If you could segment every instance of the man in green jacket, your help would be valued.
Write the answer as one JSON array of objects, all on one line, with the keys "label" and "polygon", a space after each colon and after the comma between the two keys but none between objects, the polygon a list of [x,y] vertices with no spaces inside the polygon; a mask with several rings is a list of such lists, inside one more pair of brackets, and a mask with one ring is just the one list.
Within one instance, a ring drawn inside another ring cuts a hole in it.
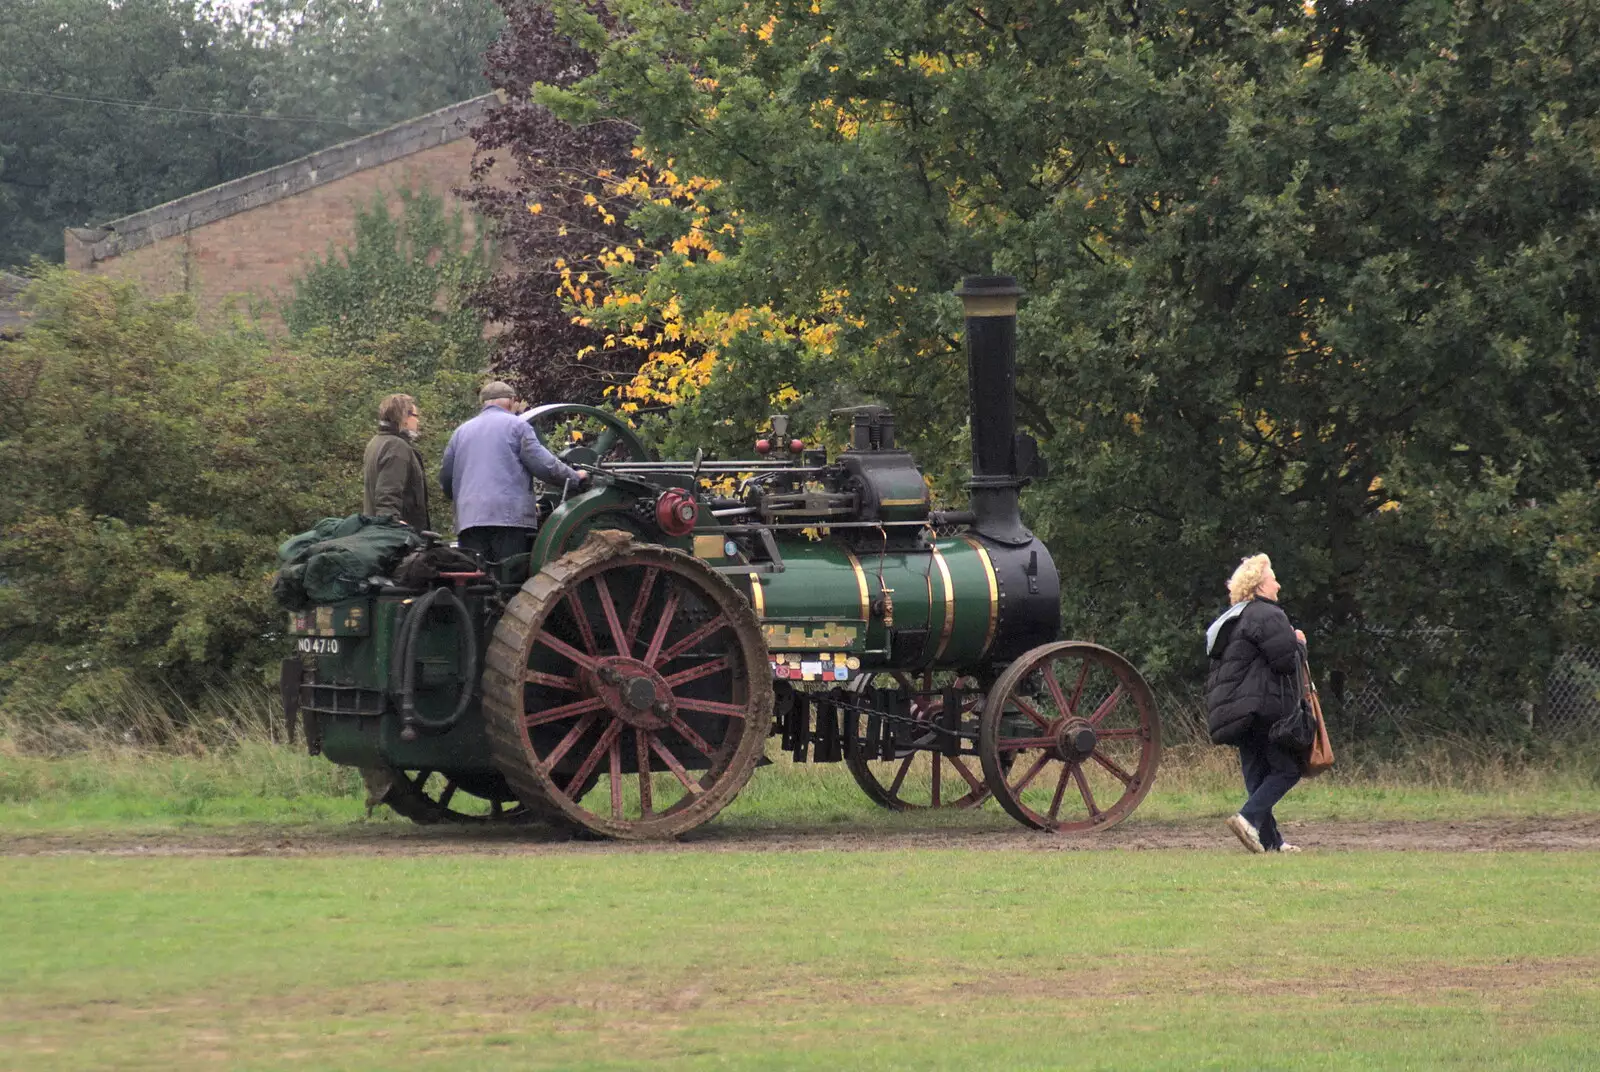
[{"label": "man in green jacket", "polygon": [[428,496],[421,453],[414,445],[421,418],[411,395],[395,394],[384,399],[379,408],[378,432],[367,444],[364,455],[364,495],[362,512],[370,516],[392,516],[418,531],[430,531]]}]

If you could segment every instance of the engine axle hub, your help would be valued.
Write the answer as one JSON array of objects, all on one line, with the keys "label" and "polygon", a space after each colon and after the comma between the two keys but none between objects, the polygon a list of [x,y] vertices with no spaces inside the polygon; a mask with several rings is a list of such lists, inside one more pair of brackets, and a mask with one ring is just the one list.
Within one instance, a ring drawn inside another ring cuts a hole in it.
[{"label": "engine axle hub", "polygon": [[1097,736],[1092,726],[1082,718],[1068,717],[1060,720],[1055,730],[1056,741],[1055,750],[1060,759],[1069,763],[1081,762],[1093,754],[1097,743]]},{"label": "engine axle hub", "polygon": [[628,725],[644,730],[658,730],[668,725],[676,712],[672,689],[661,675],[641,661],[625,656],[612,656],[600,660],[592,671],[586,675],[589,693],[602,701],[610,712]]}]

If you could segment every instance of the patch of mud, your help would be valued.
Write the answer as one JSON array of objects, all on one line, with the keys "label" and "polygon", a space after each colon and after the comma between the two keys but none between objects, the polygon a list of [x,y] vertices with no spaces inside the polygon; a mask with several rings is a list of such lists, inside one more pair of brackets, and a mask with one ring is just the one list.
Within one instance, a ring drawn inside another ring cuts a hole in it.
[{"label": "patch of mud", "polygon": [[[413,828],[390,823],[359,823],[346,826],[202,829],[136,833],[116,830],[62,833],[0,833],[0,856],[68,855],[141,856],[272,856],[367,855],[380,856],[594,854],[672,852],[742,852],[889,851],[905,849],[1058,852],[1169,850],[1242,851],[1219,819],[1173,823],[1130,822],[1093,836],[1067,837],[1017,830],[889,830],[843,826],[754,829],[733,824],[714,824],[673,842],[638,844],[578,840],[540,825],[483,831],[455,828]],[[1459,852],[1600,850],[1599,815],[1551,819],[1531,818],[1372,822],[1294,822],[1290,836],[1310,853],[1368,850]]]}]

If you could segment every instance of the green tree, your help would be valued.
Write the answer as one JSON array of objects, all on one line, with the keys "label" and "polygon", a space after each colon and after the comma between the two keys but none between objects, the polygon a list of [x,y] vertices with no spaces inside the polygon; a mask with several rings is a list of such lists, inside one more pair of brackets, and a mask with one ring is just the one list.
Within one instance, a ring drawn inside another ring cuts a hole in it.
[{"label": "green tree", "polygon": [[[1021,413],[1054,467],[1027,502],[1065,572],[1068,629],[1126,647],[1153,671],[1196,669],[1199,629],[1222,600],[1221,581],[1242,553],[1265,549],[1277,558],[1292,611],[1314,631],[1320,663],[1360,669],[1386,652],[1409,661],[1418,623],[1446,631],[1439,696],[1473,646],[1471,685],[1501,701],[1531,696],[1562,643],[1594,636],[1600,434],[1600,217],[1596,217],[1600,9],[1585,0],[1474,0],[1409,5],[1005,0],[980,7],[859,0],[712,0],[687,6],[616,0],[617,30],[574,2],[562,6],[562,27],[594,50],[600,69],[576,89],[541,92],[569,118],[615,115],[637,123],[651,157],[720,181],[719,198],[740,221],[717,267],[662,263],[689,307],[769,304],[799,314],[841,290],[862,327],[829,357],[793,371],[792,383],[846,383],[890,401],[927,457],[948,461],[965,404],[953,286],[963,272],[1012,271],[1030,292],[1021,320]],[[724,412],[750,374],[747,362],[706,390]]]},{"label": "green tree", "polygon": [[242,22],[248,36],[266,51],[268,71],[259,90],[264,105],[281,114],[335,116],[357,123],[390,124],[488,92],[482,57],[505,23],[495,0],[408,0],[404,4],[377,0],[257,0],[247,8]]},{"label": "green tree", "polygon": [[220,331],[202,328],[185,298],[146,301],[132,285],[58,270],[46,272],[28,292],[35,315],[22,337],[0,343],[0,465],[8,475],[0,519],[0,689],[25,680],[33,693],[52,687],[65,710],[82,712],[105,684],[129,677],[190,692],[231,676],[254,673],[281,652],[274,636],[280,618],[268,590],[277,542],[324,517],[358,510],[360,457],[380,385],[367,358],[320,355],[314,359],[275,346],[247,324]]},{"label": "green tree", "polygon": [[373,347],[382,336],[405,335],[417,348],[398,353],[390,348],[399,372],[430,379],[441,367],[461,367],[476,373],[487,366],[489,354],[482,316],[468,301],[489,276],[491,255],[486,243],[468,230],[463,212],[447,210],[442,198],[428,190],[398,190],[401,207],[399,219],[390,212],[387,194],[380,193],[356,214],[354,242],[341,250],[332,248],[294,281],[294,295],[282,305],[285,322],[293,335],[304,336],[323,327],[334,345],[346,348]]},{"label": "green tree", "polygon": [[201,0],[11,0],[0,7],[0,264],[25,264],[32,255],[60,260],[63,228],[96,224],[182,196],[486,92],[481,56],[504,22],[492,0],[440,0],[403,4],[333,0],[278,0],[246,6]]},{"label": "green tree", "polygon": [[[8,203],[0,222],[0,264],[24,264],[33,253],[60,260],[64,226],[83,226],[158,203],[253,170],[276,158],[274,123],[208,117],[204,111],[248,111],[258,56],[246,40],[206,20],[195,3],[184,0],[136,0],[114,5],[98,0],[19,0],[0,6],[0,186]],[[154,106],[143,108],[102,101],[130,101]]]},{"label": "green tree", "polygon": [[[476,390],[491,360],[485,320],[471,300],[490,277],[492,254],[475,229],[469,233],[463,213],[447,210],[441,197],[427,191],[401,190],[401,215],[396,219],[382,194],[357,214],[354,243],[340,251],[333,249],[295,281],[294,296],[283,304],[284,321],[304,349],[323,355],[361,355],[389,386],[383,393],[408,393],[416,397],[425,418],[419,444],[435,461],[454,426],[476,412]],[[448,518],[433,466],[429,467],[434,525],[442,530]]]}]

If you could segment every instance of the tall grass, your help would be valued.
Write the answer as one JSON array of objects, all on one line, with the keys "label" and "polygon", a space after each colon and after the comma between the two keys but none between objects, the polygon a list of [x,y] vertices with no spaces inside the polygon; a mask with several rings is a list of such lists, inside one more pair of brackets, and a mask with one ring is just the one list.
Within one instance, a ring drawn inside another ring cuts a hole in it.
[{"label": "tall grass", "polygon": [[244,744],[280,743],[287,738],[277,692],[256,681],[236,680],[206,688],[194,699],[172,689],[131,678],[111,679],[80,687],[75,705],[81,713],[66,712],[54,694],[23,682],[11,687],[0,701],[0,735],[25,754],[59,756],[127,746],[139,751],[156,750],[173,755],[199,755]]},{"label": "tall grass", "polygon": [[[13,690],[0,707],[0,823],[15,826],[131,821],[353,820],[364,814],[364,792],[356,772],[307,755],[301,745],[289,745],[274,689],[247,682],[213,690],[194,701],[133,684],[105,690],[92,719],[65,719],[48,697]],[[1294,790],[1285,808],[1300,819],[1429,818],[1565,813],[1600,809],[1600,742],[1575,743],[1536,756],[1465,738],[1417,741],[1398,755],[1367,745],[1340,747],[1335,770]],[[770,765],[760,770],[725,814],[731,823],[761,827],[843,824],[896,827],[1010,823],[991,803],[981,812],[891,817],[868,802],[842,765],[795,764],[772,743]],[[1227,815],[1243,797],[1234,750],[1212,747],[1192,728],[1175,719],[1166,726],[1167,746],[1159,776],[1135,819],[1169,821]]]},{"label": "tall grass", "polygon": [[14,687],[0,706],[0,810],[13,822],[78,818],[89,820],[176,818],[312,818],[359,813],[363,795],[358,774],[290,746],[275,692],[260,684],[244,682],[211,689],[192,701],[166,690],[132,682],[105,687],[95,699],[93,716],[67,718],[51,698]]}]

